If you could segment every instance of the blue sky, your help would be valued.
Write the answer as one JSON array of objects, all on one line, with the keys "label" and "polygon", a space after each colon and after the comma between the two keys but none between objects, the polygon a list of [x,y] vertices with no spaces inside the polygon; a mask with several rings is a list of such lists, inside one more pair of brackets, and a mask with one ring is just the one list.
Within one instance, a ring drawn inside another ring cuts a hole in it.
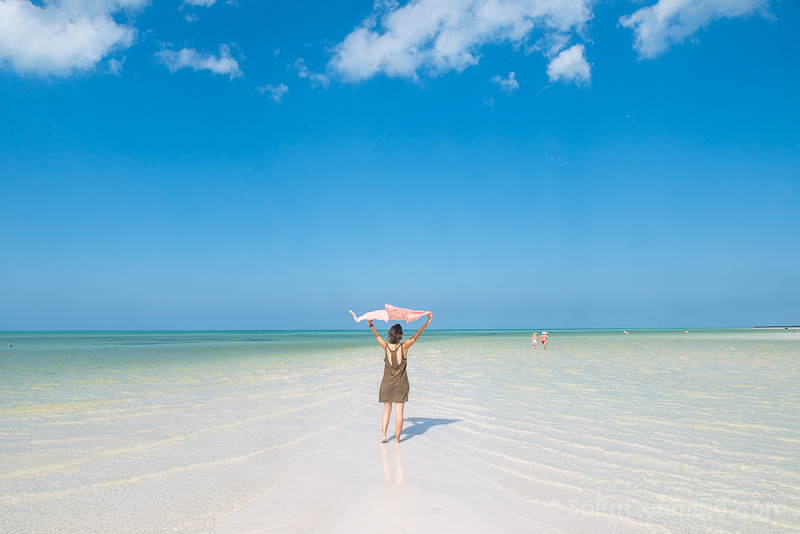
[{"label": "blue sky", "polygon": [[611,2],[534,0],[373,2],[307,2],[88,0],[0,1],[0,330],[53,329],[334,329],[355,327],[347,311],[366,312],[390,304],[434,311],[439,328],[710,327],[800,323],[800,210],[800,4],[757,0]]}]

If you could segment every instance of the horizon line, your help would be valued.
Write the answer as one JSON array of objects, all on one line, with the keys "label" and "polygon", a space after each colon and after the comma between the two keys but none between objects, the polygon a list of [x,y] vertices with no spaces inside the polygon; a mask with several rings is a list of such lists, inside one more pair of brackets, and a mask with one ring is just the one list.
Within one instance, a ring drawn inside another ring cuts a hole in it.
[{"label": "horizon line", "polygon": [[[22,333],[112,333],[116,332],[127,333],[181,333],[204,332],[226,332],[230,333],[241,332],[351,332],[368,331],[356,328],[342,329],[215,329],[75,329],[53,330],[0,330],[1,334]],[[663,331],[675,330],[679,331],[694,330],[734,330],[757,329],[798,329],[800,325],[759,325],[755,326],[713,327],[640,327],[636,328],[614,327],[593,327],[549,328],[552,331],[650,331],[654,330]],[[431,328],[427,331],[505,331],[510,332],[547,330],[549,329],[519,328]]]}]

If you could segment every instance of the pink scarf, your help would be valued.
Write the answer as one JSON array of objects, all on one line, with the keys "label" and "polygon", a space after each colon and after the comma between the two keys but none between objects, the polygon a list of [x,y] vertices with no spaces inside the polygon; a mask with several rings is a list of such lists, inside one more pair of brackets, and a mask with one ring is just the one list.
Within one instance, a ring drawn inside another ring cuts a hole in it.
[{"label": "pink scarf", "polygon": [[388,322],[390,320],[404,320],[408,323],[430,313],[429,311],[419,311],[401,308],[387,304],[385,304],[385,310],[378,310],[366,313],[357,318],[355,314],[351,309],[350,312],[356,321],[360,322],[363,320],[380,320]]}]

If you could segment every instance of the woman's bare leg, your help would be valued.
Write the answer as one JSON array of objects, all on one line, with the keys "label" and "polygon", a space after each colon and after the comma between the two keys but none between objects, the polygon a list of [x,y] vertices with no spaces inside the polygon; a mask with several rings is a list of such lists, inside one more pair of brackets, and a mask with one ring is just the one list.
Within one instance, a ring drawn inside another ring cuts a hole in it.
[{"label": "woman's bare leg", "polygon": [[396,403],[396,443],[400,443],[400,435],[402,431],[403,423],[403,419],[404,421],[403,415],[404,403]]},{"label": "woman's bare leg", "polygon": [[386,443],[386,435],[390,417],[392,407],[391,403],[384,403],[384,410],[382,418],[382,436],[381,443]]}]

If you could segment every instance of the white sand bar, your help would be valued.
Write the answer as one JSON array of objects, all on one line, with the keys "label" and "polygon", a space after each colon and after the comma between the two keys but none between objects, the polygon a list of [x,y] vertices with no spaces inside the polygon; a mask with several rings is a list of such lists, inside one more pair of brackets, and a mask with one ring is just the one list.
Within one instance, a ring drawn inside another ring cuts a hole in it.
[{"label": "white sand bar", "polygon": [[319,451],[312,453],[293,467],[278,487],[244,508],[222,520],[212,531],[216,534],[275,532],[373,532],[378,533],[451,532],[559,532],[535,519],[543,513],[536,505],[513,497],[478,475],[450,461],[451,451],[441,438],[442,426],[458,422],[450,419],[412,417],[409,422],[410,434],[402,443],[377,444],[375,426],[355,423],[330,433],[331,443]]},{"label": "white sand bar", "polygon": [[731,331],[551,332],[547,351],[530,349],[530,332],[426,332],[409,354],[410,397],[401,444],[387,443],[379,444],[382,405],[376,401],[383,368],[381,351],[369,333],[297,333],[15,334],[13,349],[0,348],[0,532],[28,533],[289,532],[558,532],[566,534],[623,533],[799,533],[800,524],[800,333],[748,329]]}]

